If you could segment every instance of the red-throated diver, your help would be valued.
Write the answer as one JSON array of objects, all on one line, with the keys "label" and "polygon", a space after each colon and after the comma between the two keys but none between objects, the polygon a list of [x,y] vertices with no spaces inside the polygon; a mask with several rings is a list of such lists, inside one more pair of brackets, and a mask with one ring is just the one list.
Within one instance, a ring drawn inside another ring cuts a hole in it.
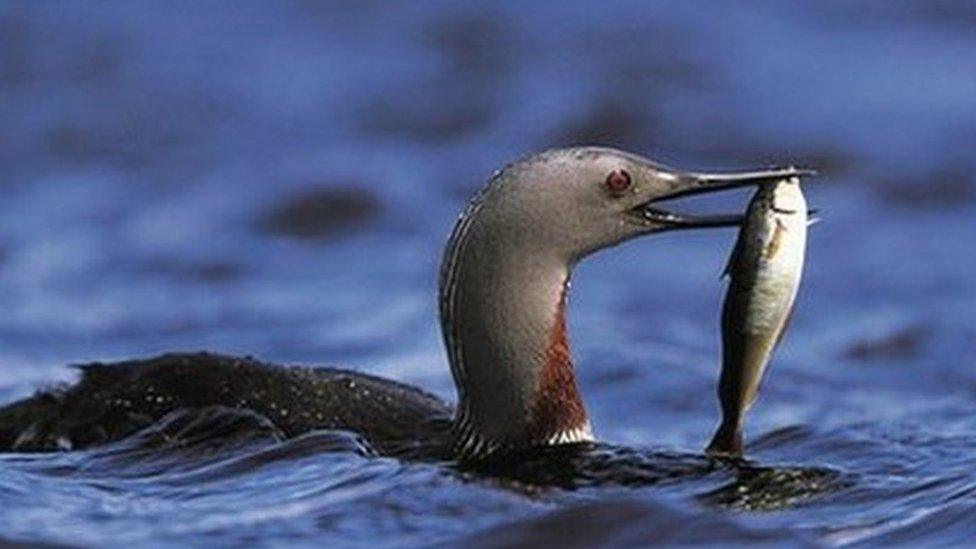
[{"label": "red-throated diver", "polygon": [[107,365],[85,365],[81,381],[69,388],[41,393],[0,409],[0,449],[35,451],[84,447],[121,438],[180,408],[219,406],[249,410],[269,418],[289,437],[317,429],[344,429],[360,434],[381,453],[474,458],[502,451],[593,440],[592,430],[577,387],[567,339],[564,311],[567,283],[573,266],[586,255],[636,237],[674,229],[738,226],[742,215],[688,216],[661,209],[657,201],[804,175],[804,171],[788,168],[733,174],[702,174],[672,170],[635,155],[608,148],[582,147],[547,151],[513,163],[497,173],[462,214],[450,238],[443,259],[439,285],[440,319],[448,358],[458,394],[457,412],[432,395],[399,383],[349,371],[266,365],[253,360],[206,354],[180,354]]}]

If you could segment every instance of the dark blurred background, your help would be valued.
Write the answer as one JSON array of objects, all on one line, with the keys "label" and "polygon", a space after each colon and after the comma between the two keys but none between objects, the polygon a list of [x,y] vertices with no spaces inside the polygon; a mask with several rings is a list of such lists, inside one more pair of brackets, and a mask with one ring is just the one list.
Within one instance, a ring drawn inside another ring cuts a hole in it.
[{"label": "dark blurred background", "polygon": [[[821,170],[806,192],[825,221],[813,229],[806,280],[794,340],[782,353],[794,361],[926,356],[927,345],[971,360],[976,302],[972,246],[976,131],[976,13],[971,2],[628,2],[539,4],[370,2],[6,2],[0,8],[0,387],[19,395],[42,381],[70,378],[65,362],[138,356],[176,349],[211,349],[286,361],[349,364],[426,384],[453,397],[434,317],[435,274],[441,247],[463,202],[495,169],[528,152],[574,144],[609,144],[683,167],[714,170],[794,163]],[[662,367],[679,372],[643,387],[642,398],[665,399],[653,386],[675,384],[694,396],[710,385],[716,369],[716,312],[723,288],[717,278],[733,234],[670,235],[626,246],[585,264],[576,279],[572,322],[584,378],[628,379]],[[698,439],[698,431],[671,435],[680,444]],[[715,199],[723,205],[745,203],[745,195]],[[658,441],[657,428],[634,437]],[[585,367],[605,355],[607,366]]]}]

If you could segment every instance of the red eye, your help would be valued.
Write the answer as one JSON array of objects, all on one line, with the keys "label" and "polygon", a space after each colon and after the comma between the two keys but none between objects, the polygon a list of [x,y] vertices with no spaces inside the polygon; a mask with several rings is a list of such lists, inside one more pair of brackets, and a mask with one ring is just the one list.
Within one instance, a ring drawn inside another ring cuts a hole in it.
[{"label": "red eye", "polygon": [[609,191],[616,194],[626,191],[631,186],[631,176],[626,170],[613,170],[607,177],[605,181],[605,185]]}]

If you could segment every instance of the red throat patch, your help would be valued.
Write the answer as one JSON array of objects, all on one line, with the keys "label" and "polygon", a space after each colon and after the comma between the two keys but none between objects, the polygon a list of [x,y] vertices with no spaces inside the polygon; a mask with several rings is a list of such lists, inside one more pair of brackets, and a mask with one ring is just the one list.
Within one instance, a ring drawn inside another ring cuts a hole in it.
[{"label": "red throat patch", "polygon": [[556,316],[546,350],[545,361],[539,380],[529,419],[529,435],[536,440],[546,440],[559,433],[582,428],[586,425],[587,417],[577,386],[568,343],[565,314],[565,305],[566,301],[564,292],[557,309]]}]

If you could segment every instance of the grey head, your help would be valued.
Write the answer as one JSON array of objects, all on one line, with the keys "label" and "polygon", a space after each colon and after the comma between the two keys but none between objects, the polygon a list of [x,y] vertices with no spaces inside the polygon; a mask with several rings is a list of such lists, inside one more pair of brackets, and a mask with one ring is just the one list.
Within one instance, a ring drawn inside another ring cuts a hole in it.
[{"label": "grey head", "polygon": [[660,200],[774,181],[806,173],[792,168],[729,174],[706,174],[674,170],[633,154],[609,148],[580,147],[546,151],[516,162],[499,171],[464,211],[455,227],[443,256],[439,291],[441,327],[459,399],[455,423],[455,453],[460,457],[479,457],[493,452],[532,446],[589,441],[594,437],[574,377],[564,316],[567,285],[573,266],[581,259],[597,251],[643,235],[679,229],[741,225],[743,215],[689,216],[662,209]]}]

